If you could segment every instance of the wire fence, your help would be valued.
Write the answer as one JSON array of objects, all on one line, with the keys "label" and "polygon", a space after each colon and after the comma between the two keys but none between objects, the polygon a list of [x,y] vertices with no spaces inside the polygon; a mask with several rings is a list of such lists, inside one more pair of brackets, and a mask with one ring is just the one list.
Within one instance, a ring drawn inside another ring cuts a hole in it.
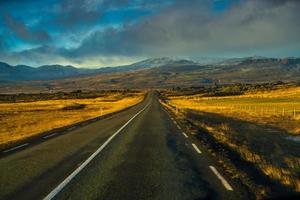
[{"label": "wire fence", "polygon": [[245,104],[223,103],[206,103],[192,102],[187,103],[189,104],[175,105],[174,105],[177,111],[177,106],[179,106],[179,108],[192,109],[207,111],[211,111],[213,110],[223,112],[229,112],[234,113],[238,112],[251,114],[257,116],[276,116],[291,117],[296,119],[300,119],[300,108],[299,104],[275,105],[270,104],[270,105],[249,104]]},{"label": "wire fence", "polygon": [[288,117],[288,116],[296,118],[296,117],[300,116],[300,108],[298,107],[293,107],[289,106],[285,107],[281,106],[267,106],[247,105],[228,105],[216,104],[214,105],[206,105],[205,107],[207,106],[214,107],[217,109],[225,109],[230,111],[233,112],[239,111],[252,113],[258,115],[266,115],[271,116],[269,115],[280,116],[284,116]]}]

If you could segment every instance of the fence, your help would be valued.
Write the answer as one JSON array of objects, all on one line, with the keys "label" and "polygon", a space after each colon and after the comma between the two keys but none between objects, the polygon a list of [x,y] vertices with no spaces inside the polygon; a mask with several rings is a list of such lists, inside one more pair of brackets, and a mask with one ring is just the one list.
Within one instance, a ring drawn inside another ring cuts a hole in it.
[{"label": "fence", "polygon": [[240,111],[264,115],[284,116],[290,116],[296,118],[299,114],[300,116],[300,108],[296,107],[292,107],[272,106],[266,106],[248,105],[225,105],[217,104],[212,106],[221,109],[229,109],[231,112],[236,111]]}]

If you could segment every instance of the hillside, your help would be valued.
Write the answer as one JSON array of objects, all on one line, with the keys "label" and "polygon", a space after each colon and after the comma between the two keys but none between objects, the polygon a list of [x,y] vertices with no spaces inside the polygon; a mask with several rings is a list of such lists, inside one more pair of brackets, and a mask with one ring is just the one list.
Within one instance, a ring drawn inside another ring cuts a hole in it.
[{"label": "hillside", "polygon": [[[277,59],[271,58],[255,58],[251,57],[233,61],[224,62],[212,65],[203,65],[187,60],[174,60],[169,62],[167,59],[160,59],[161,63],[156,59],[148,60],[130,65],[113,68],[102,68],[94,70],[92,74],[78,72],[78,69],[70,67],[56,68],[50,67],[52,72],[47,72],[51,77],[56,76],[64,77],[64,79],[54,80],[39,80],[15,82],[1,82],[0,87],[1,93],[27,92],[71,91],[79,89],[84,90],[114,89],[129,88],[159,88],[174,87],[197,86],[217,83],[218,84],[245,83],[258,83],[278,81],[289,82],[300,82],[300,58],[294,58]],[[49,69],[49,67],[41,67],[33,70],[35,72],[41,70]],[[75,75],[77,77],[70,77],[69,74]],[[86,76],[77,76],[83,74]],[[65,77],[67,73],[69,77]]]},{"label": "hillside", "polygon": [[44,65],[36,68],[24,65],[12,66],[6,63],[0,62],[0,81],[9,81],[40,80],[45,80],[58,79],[77,76],[98,74],[118,72],[125,72],[139,69],[148,68],[158,67],[166,65],[179,64],[194,63],[194,62],[186,60],[177,59],[173,59],[165,57],[160,58],[152,58],[148,59],[129,65],[110,67],[105,67],[93,69],[89,68],[77,68],[72,66],[52,65]]}]

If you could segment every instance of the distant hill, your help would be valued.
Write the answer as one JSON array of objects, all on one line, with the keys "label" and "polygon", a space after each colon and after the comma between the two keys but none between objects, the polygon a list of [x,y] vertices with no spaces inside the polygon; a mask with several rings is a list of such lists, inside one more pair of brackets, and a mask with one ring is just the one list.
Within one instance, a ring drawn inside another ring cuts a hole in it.
[{"label": "distant hill", "polygon": [[120,66],[112,67],[106,67],[95,69],[76,68],[72,66],[52,65],[46,65],[35,68],[30,66],[22,65],[12,66],[6,63],[0,62],[0,81],[14,81],[37,80],[49,80],[58,79],[77,76],[107,73],[120,72],[125,72],[138,69],[158,67],[169,64],[176,64],[195,63],[192,61],[180,59],[173,59],[165,57],[161,58],[154,58],[148,59],[129,65]]},{"label": "distant hill", "polygon": [[47,65],[36,68],[30,67],[31,66],[22,65],[12,66],[2,62],[0,62],[0,80],[3,81],[10,81],[31,80],[37,80],[58,79],[73,76],[79,75],[85,73],[87,73],[86,70],[82,71],[82,70],[71,66],[51,65]]},{"label": "distant hill", "polygon": [[52,77],[58,77],[61,79],[50,80],[11,82],[1,81],[0,88],[1,93],[30,92],[38,92],[84,90],[118,89],[129,88],[163,88],[174,87],[197,86],[213,84],[250,83],[262,83],[279,81],[286,82],[296,82],[300,83],[300,58],[286,58],[282,59],[257,57],[248,57],[250,58],[232,59],[215,64],[205,65],[187,60],[178,60],[165,58],[149,59],[130,65],[125,66],[101,68],[88,71],[68,66],[52,66],[36,68],[32,68],[25,66],[12,67],[8,65],[2,64],[0,68],[0,77],[7,77],[17,71],[18,76],[14,76],[14,80],[25,80],[23,75],[18,72],[23,71],[33,74],[40,78],[45,76],[46,72],[47,78]]},{"label": "distant hill", "polygon": [[178,65],[183,64],[181,65],[190,64],[196,64],[196,62],[190,60],[182,59],[175,59],[166,57],[163,57],[159,58],[152,58],[141,61],[130,65],[133,68],[148,68],[159,67],[167,65]]}]

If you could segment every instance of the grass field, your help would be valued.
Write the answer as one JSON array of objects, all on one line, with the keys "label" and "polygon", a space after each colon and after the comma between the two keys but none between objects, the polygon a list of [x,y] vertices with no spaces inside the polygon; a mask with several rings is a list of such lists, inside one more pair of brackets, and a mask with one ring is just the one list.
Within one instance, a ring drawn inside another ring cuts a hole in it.
[{"label": "grass field", "polygon": [[5,147],[11,144],[56,128],[59,128],[107,114],[115,112],[136,104],[143,100],[144,94],[142,93],[129,93],[124,94],[120,92],[115,92],[113,93],[108,93],[104,96],[96,98],[82,99],[73,99],[51,100],[17,103],[0,103],[0,147]]},{"label": "grass field", "polygon": [[292,87],[270,91],[248,92],[246,94],[234,96],[214,97],[203,97],[204,94],[193,95],[189,96],[184,96],[170,97],[170,104],[179,108],[180,109],[190,109],[203,111],[222,114],[223,115],[248,120],[259,123],[271,125],[275,127],[284,129],[292,134],[300,134],[300,87]]},{"label": "grass field", "polygon": [[294,188],[295,191],[300,191],[300,145],[298,140],[300,132],[300,87],[289,87],[274,90],[256,91],[249,91],[241,95],[229,96],[209,96],[204,93],[199,93],[191,95],[181,95],[178,91],[176,96],[165,93],[166,105],[180,118],[191,121],[196,126],[207,131],[217,141],[226,145],[237,153],[245,160],[252,163],[264,174],[274,180],[276,180],[289,187]]}]

